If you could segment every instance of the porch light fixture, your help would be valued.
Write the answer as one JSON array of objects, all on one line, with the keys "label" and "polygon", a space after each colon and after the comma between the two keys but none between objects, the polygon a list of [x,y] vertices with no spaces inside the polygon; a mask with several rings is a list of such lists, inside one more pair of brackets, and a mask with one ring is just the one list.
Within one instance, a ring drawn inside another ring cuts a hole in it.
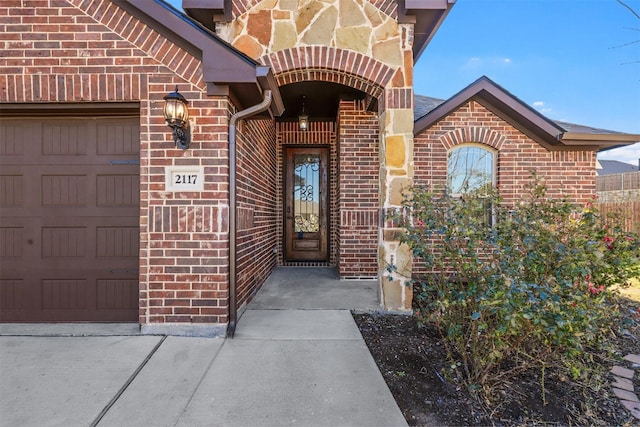
[{"label": "porch light fixture", "polygon": [[305,112],[305,104],[306,98],[304,95],[302,98],[302,109],[301,113],[298,117],[299,129],[302,131],[306,131],[308,128],[309,121],[309,117]]},{"label": "porch light fixture", "polygon": [[164,109],[164,116],[168,126],[172,128],[173,132],[173,137],[176,148],[179,148],[185,150],[189,147],[191,138],[188,119],[189,119],[188,102],[178,91],[177,85],[175,92],[170,93],[164,97],[165,102]]}]

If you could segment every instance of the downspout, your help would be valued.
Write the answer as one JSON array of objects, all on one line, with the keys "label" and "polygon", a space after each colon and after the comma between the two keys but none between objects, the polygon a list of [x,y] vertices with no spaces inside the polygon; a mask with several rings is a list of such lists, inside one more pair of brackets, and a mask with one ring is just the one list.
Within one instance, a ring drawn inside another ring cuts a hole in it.
[{"label": "downspout", "polygon": [[236,123],[241,120],[266,110],[271,105],[272,99],[272,94],[271,90],[264,90],[262,102],[246,109],[237,112],[231,116],[229,124],[229,321],[227,331],[227,337],[233,338],[235,333],[237,318],[237,298],[236,281],[237,277],[236,266],[237,258],[236,235],[237,214],[236,203]]}]

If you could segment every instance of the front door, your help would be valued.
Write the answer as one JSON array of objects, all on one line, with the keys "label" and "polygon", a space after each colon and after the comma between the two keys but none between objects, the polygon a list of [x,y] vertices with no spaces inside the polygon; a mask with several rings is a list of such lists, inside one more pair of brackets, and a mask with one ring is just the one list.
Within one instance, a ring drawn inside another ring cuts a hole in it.
[{"label": "front door", "polygon": [[285,155],[285,244],[285,260],[290,261],[327,261],[327,246],[328,232],[327,227],[328,203],[327,167],[328,149],[323,147],[297,148],[286,148]]}]

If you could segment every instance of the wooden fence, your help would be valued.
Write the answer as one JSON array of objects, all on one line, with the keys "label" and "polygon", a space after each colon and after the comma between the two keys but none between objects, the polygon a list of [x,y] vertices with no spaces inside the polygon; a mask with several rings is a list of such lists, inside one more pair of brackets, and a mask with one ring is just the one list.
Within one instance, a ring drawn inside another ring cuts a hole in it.
[{"label": "wooden fence", "polygon": [[640,200],[634,200],[632,201],[608,202],[602,202],[597,204],[599,210],[602,215],[614,214],[619,216],[623,223],[625,231],[640,231]]},{"label": "wooden fence", "polygon": [[603,215],[615,214],[619,216],[624,224],[624,228],[629,231],[640,231],[640,171],[626,173],[605,175],[596,177],[596,184],[598,200],[597,204],[600,211]]},{"label": "wooden fence", "polygon": [[605,191],[619,191],[640,189],[640,171],[636,172],[632,172],[617,174],[604,175],[596,177],[596,188],[598,192]]}]

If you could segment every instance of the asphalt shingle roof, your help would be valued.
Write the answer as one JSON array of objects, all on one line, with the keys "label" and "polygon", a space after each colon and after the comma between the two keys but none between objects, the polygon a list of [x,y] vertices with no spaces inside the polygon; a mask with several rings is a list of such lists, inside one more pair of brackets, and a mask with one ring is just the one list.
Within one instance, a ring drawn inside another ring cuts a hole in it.
[{"label": "asphalt shingle roof", "polygon": [[[447,100],[415,94],[414,97],[414,121],[416,121],[423,117]],[[623,133],[614,131],[597,128],[561,121],[550,119],[567,132],[590,134],[621,134]]]},{"label": "asphalt shingle roof", "polygon": [[601,169],[598,169],[598,175],[604,175],[634,172],[638,171],[639,167],[635,165],[615,160],[598,160],[601,166]]}]

